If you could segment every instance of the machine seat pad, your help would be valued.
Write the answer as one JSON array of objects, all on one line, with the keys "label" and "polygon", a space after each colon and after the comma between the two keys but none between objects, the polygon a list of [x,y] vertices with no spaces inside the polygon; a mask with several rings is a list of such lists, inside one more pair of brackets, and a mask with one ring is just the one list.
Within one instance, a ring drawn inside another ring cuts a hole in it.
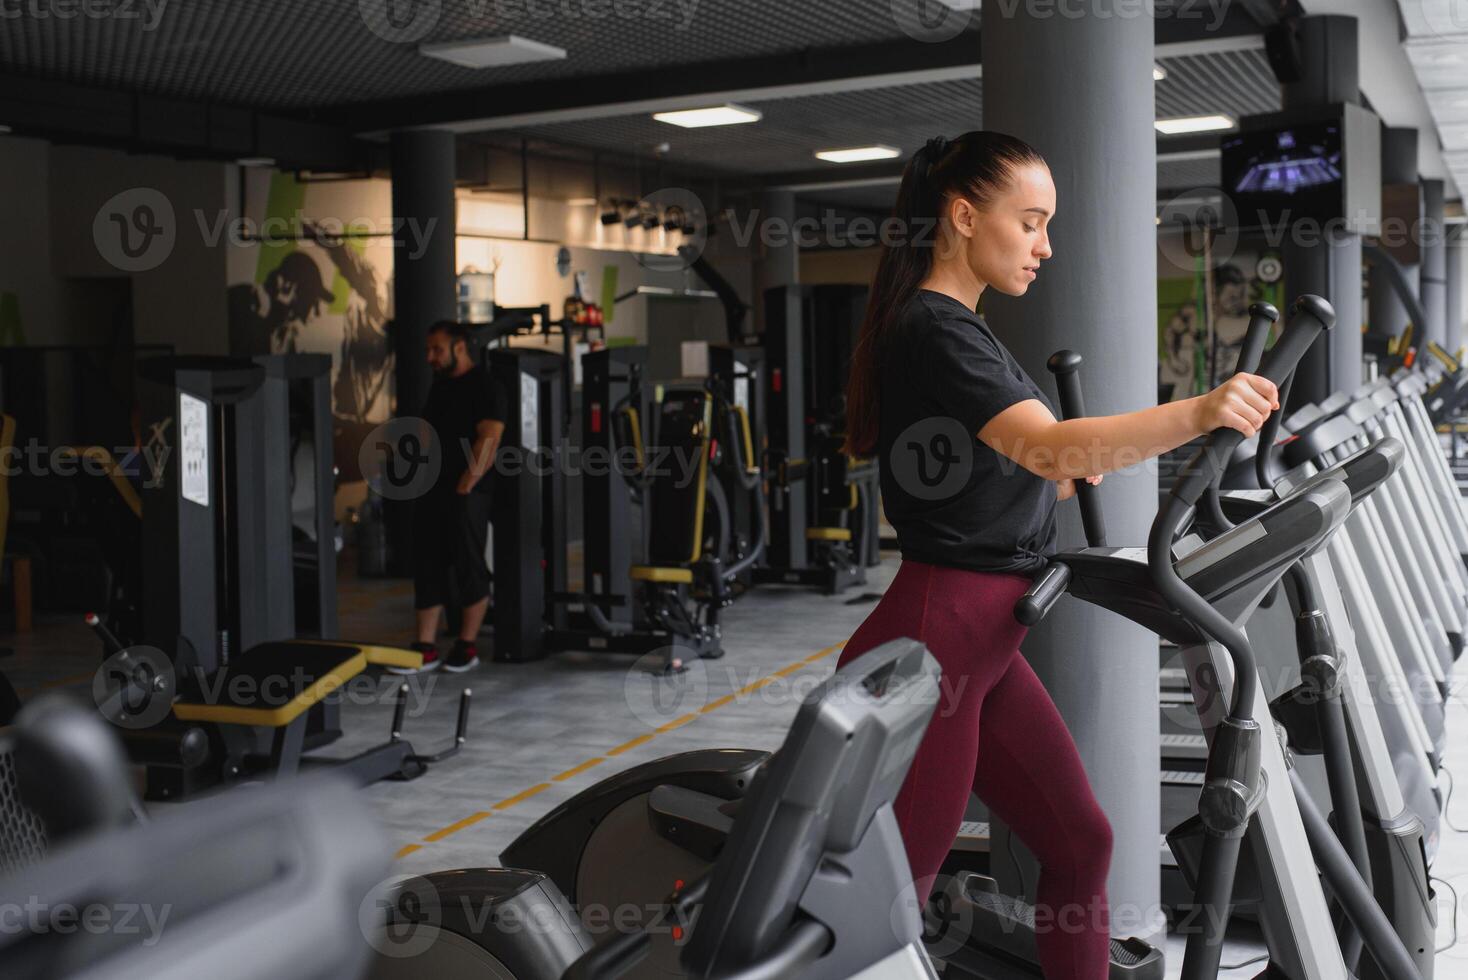
[{"label": "machine seat pad", "polygon": [[276,728],[287,725],[326,696],[366,669],[368,659],[363,647],[351,643],[288,640],[262,643],[233,658],[224,671],[208,679],[201,694],[174,702],[173,713],[179,720]]},{"label": "machine seat pad", "polygon": [[842,541],[847,542],[852,541],[852,533],[850,529],[837,527],[811,527],[806,530],[806,540]]},{"label": "machine seat pad", "polygon": [[422,654],[412,650],[378,645],[349,640],[329,640],[297,639],[288,642],[293,645],[310,645],[320,647],[332,647],[343,650],[363,653],[367,666],[380,667],[393,667],[422,668]]}]

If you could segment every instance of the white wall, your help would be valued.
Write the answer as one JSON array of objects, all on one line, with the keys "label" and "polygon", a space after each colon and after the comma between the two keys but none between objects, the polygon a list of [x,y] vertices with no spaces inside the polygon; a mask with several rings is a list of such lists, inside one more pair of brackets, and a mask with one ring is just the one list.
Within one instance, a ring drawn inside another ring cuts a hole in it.
[{"label": "white wall", "polygon": [[[180,353],[227,354],[225,278],[227,249],[226,238],[211,239],[210,231],[234,204],[228,193],[233,168],[216,163],[182,161],[81,147],[57,146],[50,147],[51,274],[60,278],[128,275],[132,279],[135,341],[139,343],[172,343]],[[100,249],[93,230],[99,211],[116,195],[155,189],[171,205],[175,244],[155,267],[140,271],[121,270]]]}]

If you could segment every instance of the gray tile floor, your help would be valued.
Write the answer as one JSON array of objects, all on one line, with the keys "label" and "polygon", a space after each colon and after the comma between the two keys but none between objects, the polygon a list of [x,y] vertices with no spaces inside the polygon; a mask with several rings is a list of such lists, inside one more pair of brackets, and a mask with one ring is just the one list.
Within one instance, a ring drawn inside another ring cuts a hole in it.
[{"label": "gray tile floor", "polygon": [[[669,754],[700,748],[777,748],[802,696],[833,670],[837,649],[875,605],[875,598],[857,601],[861,588],[832,598],[801,590],[755,591],[724,612],[725,658],[693,662],[686,673],[666,678],[647,672],[634,657],[565,653],[528,663],[485,662],[466,675],[434,674],[421,679],[428,705],[406,724],[419,748],[433,745],[450,733],[459,690],[473,688],[470,738],[462,753],[409,784],[380,783],[366,791],[399,846],[420,846],[396,862],[402,872],[496,863],[500,850],[549,809],[611,773]],[[343,631],[403,641],[411,615],[407,595],[386,597]],[[365,704],[344,712],[353,733],[339,745],[342,751],[371,744],[389,722],[390,709]],[[882,592],[896,568],[893,561],[873,571],[867,589]],[[554,778],[594,759],[604,760],[570,778]],[[664,733],[655,730],[691,714],[695,718]],[[467,819],[471,823],[434,840],[426,839]],[[606,754],[648,734],[650,738],[613,756]]]},{"label": "gray tile floor", "polygon": [[[825,597],[803,590],[757,590],[726,611],[724,660],[695,662],[687,674],[666,680],[636,669],[631,658],[589,654],[562,654],[520,665],[487,662],[466,675],[435,674],[410,681],[408,736],[420,750],[433,751],[451,735],[459,690],[473,688],[470,739],[462,752],[412,783],[378,783],[364,791],[362,800],[376,812],[399,854],[394,870],[399,874],[498,863],[499,850],[552,807],[613,772],[668,754],[698,747],[777,748],[802,696],[831,671],[842,643],[875,605],[857,589],[841,597]],[[2,665],[25,698],[49,687],[70,687],[84,696],[98,658],[96,641],[73,617],[45,620],[29,636],[4,638],[17,652]],[[411,594],[402,581],[344,581],[341,604],[343,636],[399,645],[411,640]],[[343,708],[346,735],[328,754],[347,755],[385,739],[391,717],[391,683],[356,689]],[[1468,835],[1445,827],[1434,873],[1468,899]],[[1468,908],[1455,909],[1448,888],[1439,885],[1439,946],[1453,939],[1453,919],[1468,938]],[[1468,977],[1468,942],[1439,954],[1438,980]],[[1460,670],[1448,718],[1453,733],[1468,730],[1468,677]],[[1447,749],[1446,766],[1468,772],[1463,740],[1455,734]],[[1261,950],[1256,944],[1230,942],[1223,963],[1246,961]],[[866,591],[883,591],[897,566],[891,558],[872,573]],[[1451,799],[1448,820],[1468,829],[1468,798]],[[1181,975],[1182,944],[1169,941],[1168,979]],[[1256,964],[1223,973],[1226,980],[1244,980],[1260,972]],[[656,730],[690,714],[695,718],[665,732]],[[573,775],[563,775],[595,758],[603,761]]]}]

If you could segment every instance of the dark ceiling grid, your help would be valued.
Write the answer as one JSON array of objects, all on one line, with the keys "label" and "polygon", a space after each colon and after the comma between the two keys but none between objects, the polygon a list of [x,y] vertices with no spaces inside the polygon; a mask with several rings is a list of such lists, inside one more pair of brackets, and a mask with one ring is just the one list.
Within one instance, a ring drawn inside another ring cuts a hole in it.
[{"label": "dark ceiling grid", "polygon": [[1160,196],[1201,188],[1217,188],[1220,182],[1220,162],[1217,156],[1209,158],[1175,160],[1163,159],[1158,161],[1157,187]]},{"label": "dark ceiling grid", "polygon": [[[810,154],[821,147],[883,143],[910,153],[933,135],[953,136],[981,125],[982,82],[976,78],[748,102],[765,114],[760,123],[686,131],[655,121],[647,113],[526,128],[522,132],[540,139],[595,149],[650,154],[659,143],[669,143],[669,158],[688,165],[733,173],[763,174],[824,169]],[[1156,85],[1156,114],[1160,118],[1222,112],[1234,116],[1278,110],[1280,104],[1279,87],[1261,50],[1245,50],[1159,59],[1169,75]],[[839,178],[841,167],[829,165],[833,179]]]},{"label": "dark ceiling grid", "polygon": [[527,1],[541,12],[562,10],[560,0],[440,0],[436,25],[421,41],[434,42],[512,33],[568,49],[566,60],[483,70],[465,69],[419,55],[415,43],[391,43],[371,33],[361,15],[358,0],[189,0],[167,4],[156,30],[144,30],[141,20],[20,17],[6,20],[0,34],[0,68],[65,81],[116,86],[142,92],[268,108],[304,107],[379,99],[550,78],[564,78],[773,53],[905,38],[893,15],[890,0],[850,0],[792,3],[782,0],[699,0],[687,29],[678,29],[682,16],[677,0],[641,0],[636,9],[666,11],[670,19],[584,15],[590,0],[569,0],[566,6],[577,15],[529,16]]},{"label": "dark ceiling grid", "polygon": [[750,100],[745,103],[764,113],[761,122],[739,126],[685,130],[656,121],[647,113],[532,127],[519,131],[535,138],[596,149],[649,154],[661,143],[669,144],[668,160],[727,173],[764,174],[795,170],[819,170],[829,167],[832,179],[841,179],[842,167],[814,159],[815,149],[883,143],[909,154],[933,135],[953,136],[979,126],[983,86],[977,78],[770,100]]},{"label": "dark ceiling grid", "polygon": [[1263,50],[1250,49],[1158,59],[1168,76],[1156,85],[1156,114],[1158,118],[1182,117],[1223,112],[1234,116],[1277,111],[1280,107],[1280,90]]}]

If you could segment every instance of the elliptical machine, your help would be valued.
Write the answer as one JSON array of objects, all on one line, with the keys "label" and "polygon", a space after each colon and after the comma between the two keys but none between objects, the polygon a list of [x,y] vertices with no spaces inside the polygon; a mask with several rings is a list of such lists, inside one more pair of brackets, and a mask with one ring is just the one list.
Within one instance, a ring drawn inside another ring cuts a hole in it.
[{"label": "elliptical machine", "polygon": [[[1260,685],[1253,650],[1241,625],[1295,563],[1314,554],[1349,515],[1352,491],[1333,475],[1301,484],[1266,509],[1179,558],[1173,544],[1243,437],[1231,430],[1217,430],[1183,470],[1154,522],[1146,550],[1097,547],[1057,555],[1016,607],[1016,616],[1026,624],[1037,622],[1065,592],[1125,615],[1179,644],[1210,746],[1198,816],[1169,834],[1169,842],[1195,891],[1182,978],[1204,980],[1217,975],[1235,879],[1257,889],[1272,971],[1293,978],[1342,978],[1349,975],[1341,945],[1353,946],[1352,929],[1383,975],[1398,980],[1420,978],[1419,969],[1290,764],[1287,742],[1267,734],[1276,728]],[[1293,305],[1291,325],[1263,362],[1260,373],[1281,385],[1318,334],[1334,324],[1334,312],[1323,299],[1305,295]],[[1350,928],[1338,937],[1320,884],[1322,875]],[[1080,502],[1091,534],[1101,527],[1095,496],[1083,491]],[[1253,859],[1240,868],[1242,853]]]},{"label": "elliptical machine", "polygon": [[[595,944],[545,876],[469,868],[421,876],[404,882],[373,945],[382,953],[373,964],[372,980],[430,976],[450,980],[582,978],[665,975],[649,957],[655,936],[669,938],[690,977],[794,977],[839,980],[853,976],[937,980],[921,942],[922,926],[892,805],[938,700],[939,667],[919,642],[899,639],[870,652],[842,668],[806,698],[781,749],[756,775],[737,816],[714,827],[722,845],[710,871],[676,883],[667,902],[634,929],[613,929],[625,909],[606,908],[601,937]],[[683,791],[666,786],[652,794],[675,808]]]}]

